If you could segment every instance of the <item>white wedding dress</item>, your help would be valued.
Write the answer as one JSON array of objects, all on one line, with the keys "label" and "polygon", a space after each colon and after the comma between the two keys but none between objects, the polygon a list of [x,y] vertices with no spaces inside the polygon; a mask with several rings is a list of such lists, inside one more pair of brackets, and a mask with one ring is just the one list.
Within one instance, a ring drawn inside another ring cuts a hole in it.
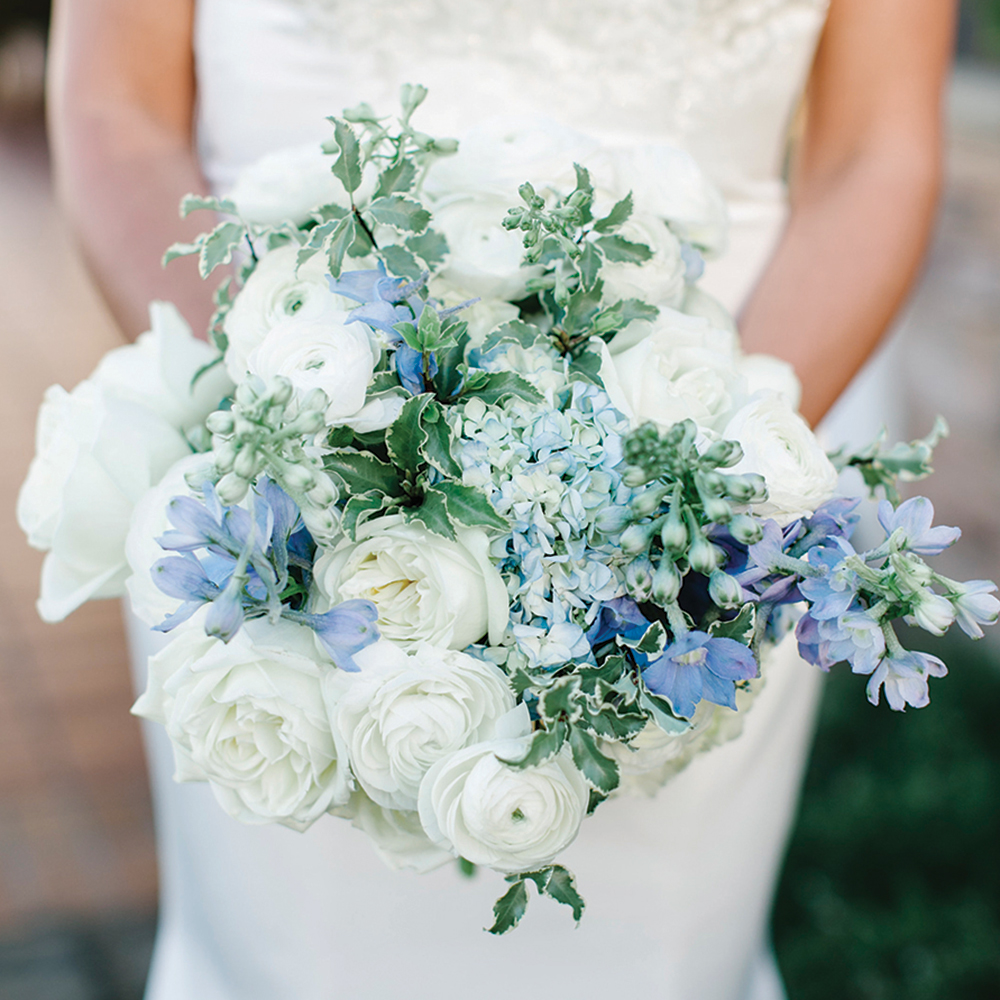
[{"label": "white wedding dress", "polygon": [[[785,643],[770,662],[765,689],[747,716],[742,736],[700,757],[654,799],[621,798],[600,808],[561,860],[574,871],[589,907],[578,930],[565,907],[533,898],[522,927],[500,940],[483,933],[504,882],[488,871],[466,880],[452,866],[424,876],[387,870],[364,835],[342,820],[322,820],[303,835],[281,827],[244,827],[223,813],[206,785],[172,783],[172,756],[162,727],[147,729],[160,845],[162,911],[147,1000],[425,1000],[629,996],[684,1000],[779,1000],[784,994],[766,942],[769,905],[803,770],[820,677]],[[422,82],[431,89],[417,123],[433,134],[452,134],[489,115],[539,112],[614,143],[663,141],[686,147],[724,190],[733,219],[729,253],[709,266],[704,286],[736,309],[768,261],[787,208],[780,175],[786,135],[826,13],[826,0],[198,0],[196,31],[200,146],[205,174],[216,189],[226,189],[240,167],[269,151],[329,135],[326,116],[365,99],[378,109],[395,109],[400,82]],[[157,642],[145,627],[130,621],[138,685],[144,687],[145,658]]]}]

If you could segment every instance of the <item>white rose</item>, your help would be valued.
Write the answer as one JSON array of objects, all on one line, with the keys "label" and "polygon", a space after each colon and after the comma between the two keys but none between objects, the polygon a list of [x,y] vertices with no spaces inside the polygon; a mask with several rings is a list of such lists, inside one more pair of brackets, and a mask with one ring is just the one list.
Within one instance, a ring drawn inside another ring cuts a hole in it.
[{"label": "white rose", "polygon": [[688,284],[680,310],[687,315],[701,317],[707,320],[711,326],[718,329],[727,330],[736,335],[737,329],[735,322],[726,307],[714,297],[694,284]]},{"label": "white rose", "polygon": [[666,220],[681,239],[712,252],[721,253],[725,248],[728,220],[724,199],[690,155],[683,151],[666,145],[646,145],[611,151],[616,174],[615,187],[623,193],[632,191],[636,213],[650,214]]},{"label": "white rose", "polygon": [[207,479],[214,467],[211,453],[187,455],[172,466],[157,484],[145,492],[134,508],[125,542],[125,554],[131,574],[125,582],[132,609],[139,619],[151,626],[158,625],[179,607],[178,599],[167,595],[154,582],[151,571],[153,564],[170,555],[156,540],[172,527],[167,516],[167,505],[174,496],[197,496],[188,485],[187,478],[189,474],[196,478],[203,474]]},{"label": "white rose", "polygon": [[637,298],[654,305],[678,307],[684,298],[686,288],[685,279],[686,266],[682,258],[680,242],[661,219],[654,216],[633,215],[616,233],[624,238],[648,246],[654,254],[647,262],[640,264],[607,261],[601,268],[600,276],[604,283],[604,300],[609,304],[622,299]]},{"label": "white rose", "polygon": [[330,307],[319,313],[297,314],[278,322],[247,358],[247,370],[267,382],[279,375],[289,379],[296,393],[303,399],[315,388],[323,390],[330,401],[325,416],[328,425],[342,424],[357,416],[365,403],[367,391],[380,353],[373,343],[369,329],[364,323],[347,323],[347,312]]},{"label": "white rose", "polygon": [[342,732],[349,749],[354,775],[369,797],[379,805],[396,810],[416,810],[419,785],[432,764],[455,751],[493,737],[498,720],[514,707],[515,700],[504,673],[496,666],[458,651],[418,644],[409,655],[393,643],[382,640],[355,655],[360,673],[338,676],[334,695],[336,727]]},{"label": "white rose", "polygon": [[737,367],[738,348],[735,335],[730,331],[713,328],[706,320],[664,308],[654,322],[634,321],[611,342],[602,375],[614,403],[637,423],[652,421],[663,431],[680,420],[691,418],[704,429],[718,430],[747,397],[746,382]]},{"label": "white rose", "polygon": [[478,124],[460,137],[458,154],[436,161],[429,173],[426,190],[436,196],[460,193],[493,195],[506,200],[508,207],[514,204],[519,186],[528,180],[538,189],[552,188],[564,194],[575,187],[574,162],[582,162],[598,149],[598,143],[593,139],[542,116],[519,116],[515,118],[493,118]]},{"label": "white rose", "polygon": [[406,523],[399,514],[367,521],[357,532],[357,541],[344,540],[335,548],[321,553],[314,567],[314,604],[320,613],[343,601],[358,598],[372,601],[378,609],[378,627],[385,638],[407,645],[422,641],[441,648],[462,649],[488,634],[490,645],[498,645],[508,622],[509,610],[505,584],[489,558],[487,534],[479,529],[459,529],[456,542],[445,539],[414,523]]},{"label": "white rose", "polygon": [[755,512],[764,517],[771,517],[783,526],[800,517],[808,515],[836,492],[838,474],[804,419],[795,412],[783,397],[774,392],[762,391],[735,414],[721,433],[724,438],[739,441],[745,454],[740,462],[727,471],[734,474],[755,473],[763,475],[768,486],[769,500],[755,506]]},{"label": "white rose", "polygon": [[528,279],[541,273],[541,267],[520,267],[525,252],[519,231],[509,231],[503,228],[502,221],[511,205],[507,198],[488,195],[460,197],[436,206],[434,210],[434,225],[447,239],[450,252],[442,275],[446,281],[484,299],[518,300],[525,297]]},{"label": "white rose", "polygon": [[208,781],[218,801],[231,816],[250,825],[275,822],[303,831],[331,807],[347,803],[351,789],[347,756],[341,736],[331,729],[320,679],[335,667],[319,661],[312,630],[283,620],[272,626],[262,619],[248,622],[228,644],[205,634],[200,614],[177,629],[171,642],[149,660],[149,683],[132,712],[164,725],[173,743],[177,781]]},{"label": "white rose", "polygon": [[194,337],[189,326],[173,304],[165,302],[153,302],[150,306],[150,331],[142,334],[135,342],[109,351],[101,360],[91,377],[92,381],[117,397],[137,403],[155,412],[176,428],[186,430],[199,426],[233,387],[223,366],[217,365],[207,371],[192,385],[194,374],[217,357],[217,352],[205,342]]},{"label": "white rose", "polygon": [[[335,157],[325,154],[318,143],[310,143],[273,152],[245,167],[238,174],[233,186],[226,196],[235,203],[243,220],[263,225],[278,225],[286,221],[299,225],[307,221],[312,210],[327,203],[349,207],[349,201],[344,187],[331,171]],[[373,185],[370,176],[365,187],[371,189]]]},{"label": "white rose", "polygon": [[367,835],[372,841],[377,854],[391,870],[410,870],[423,874],[454,860],[452,854],[432,842],[424,831],[417,812],[387,809],[372,802],[364,792],[357,791],[352,794],[349,805],[332,810],[337,815],[351,820],[353,826]]},{"label": "white rose", "polygon": [[742,356],[738,362],[739,371],[747,381],[747,391],[752,396],[762,390],[768,390],[779,394],[793,410],[798,410],[801,398],[801,385],[792,365],[774,356],[758,353]]},{"label": "white rose", "polygon": [[47,389],[38,417],[35,455],[18,498],[17,519],[31,546],[48,552],[42,570],[38,612],[45,622],[60,621],[88,599],[119,596],[128,573],[124,547],[133,506],[173,463],[191,451],[181,434],[151,410],[115,396],[87,379],[68,394],[60,385]]},{"label": "white rose", "polygon": [[426,833],[434,842],[471,862],[503,872],[529,871],[551,863],[575,838],[588,807],[589,789],[566,748],[539,766],[522,769],[503,763],[502,759],[518,760],[530,746],[530,721],[523,703],[506,716],[499,728],[498,738],[460,750],[431,767],[420,788],[419,815]]},{"label": "white rose", "polygon": [[260,261],[237,296],[224,321],[224,330],[229,340],[224,363],[233,381],[240,382],[247,370],[247,358],[276,324],[292,316],[313,317],[321,315],[331,308],[342,308],[346,301],[330,292],[325,255],[316,254],[296,270],[298,247],[283,246],[269,252]]}]

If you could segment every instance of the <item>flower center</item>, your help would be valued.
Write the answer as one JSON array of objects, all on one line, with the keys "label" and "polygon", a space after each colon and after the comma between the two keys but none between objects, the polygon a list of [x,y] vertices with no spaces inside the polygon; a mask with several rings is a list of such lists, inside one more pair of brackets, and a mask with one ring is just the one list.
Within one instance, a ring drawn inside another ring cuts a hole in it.
[{"label": "flower center", "polygon": [[686,666],[698,665],[705,661],[706,651],[703,646],[687,652],[679,654],[672,657],[675,663]]}]

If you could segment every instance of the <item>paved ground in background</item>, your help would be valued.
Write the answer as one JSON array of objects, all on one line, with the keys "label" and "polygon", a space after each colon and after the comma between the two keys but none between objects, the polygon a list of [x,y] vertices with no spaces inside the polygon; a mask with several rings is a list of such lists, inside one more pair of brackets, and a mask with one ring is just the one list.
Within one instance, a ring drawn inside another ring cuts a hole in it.
[{"label": "paved ground in background", "polygon": [[[89,604],[58,626],[42,626],[32,609],[41,557],[27,549],[12,517],[16,492],[32,453],[34,413],[44,388],[51,383],[76,384],[118,337],[81,269],[52,205],[42,133],[37,126],[0,127],[0,215],[5,227],[0,256],[0,460],[7,473],[0,481],[0,781],[0,995],[6,1000],[136,1000],[152,935],[155,871],[151,821],[138,726],[127,710],[132,699],[117,604]],[[907,383],[911,431],[923,434],[936,412],[946,413],[955,433],[939,454],[938,475],[926,485],[944,523],[962,523],[967,535],[948,566],[954,576],[1000,576],[1000,75],[962,75],[958,81],[947,190],[941,222],[923,283],[905,316],[899,378]]]}]

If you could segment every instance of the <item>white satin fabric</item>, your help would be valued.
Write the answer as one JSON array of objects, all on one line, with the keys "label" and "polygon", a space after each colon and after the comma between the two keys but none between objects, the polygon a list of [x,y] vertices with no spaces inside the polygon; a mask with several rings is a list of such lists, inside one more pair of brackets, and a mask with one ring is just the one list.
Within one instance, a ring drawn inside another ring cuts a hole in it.
[{"label": "white satin fabric", "polygon": [[[487,871],[469,882],[450,867],[425,876],[386,870],[363,835],[341,820],[322,820],[304,835],[279,827],[245,827],[223,814],[205,785],[175,785],[170,749],[162,729],[150,726],[148,736],[161,854],[162,914],[147,1000],[382,1000],[637,995],[665,1000],[781,1000],[783,989],[766,948],[768,909],[808,746],[820,678],[787,641],[776,653],[741,737],[700,757],[653,799],[619,799],[600,807],[562,860],[575,871],[589,907],[578,930],[565,908],[533,898],[523,927],[500,940],[482,933],[504,883]],[[785,199],[780,177],[785,135],[825,16],[826,0],[199,0],[196,26],[200,147],[205,173],[217,190],[227,187],[240,167],[269,151],[329,135],[325,116],[364,100],[381,109],[394,109],[400,82],[423,82],[431,91],[417,124],[433,134],[455,134],[470,123],[493,114],[541,113],[614,143],[664,141],[688,148],[720,186],[730,203],[733,225],[729,253],[709,266],[705,286],[735,309],[765,266],[784,219]],[[130,618],[137,684],[144,685],[145,659],[159,639]]]}]

